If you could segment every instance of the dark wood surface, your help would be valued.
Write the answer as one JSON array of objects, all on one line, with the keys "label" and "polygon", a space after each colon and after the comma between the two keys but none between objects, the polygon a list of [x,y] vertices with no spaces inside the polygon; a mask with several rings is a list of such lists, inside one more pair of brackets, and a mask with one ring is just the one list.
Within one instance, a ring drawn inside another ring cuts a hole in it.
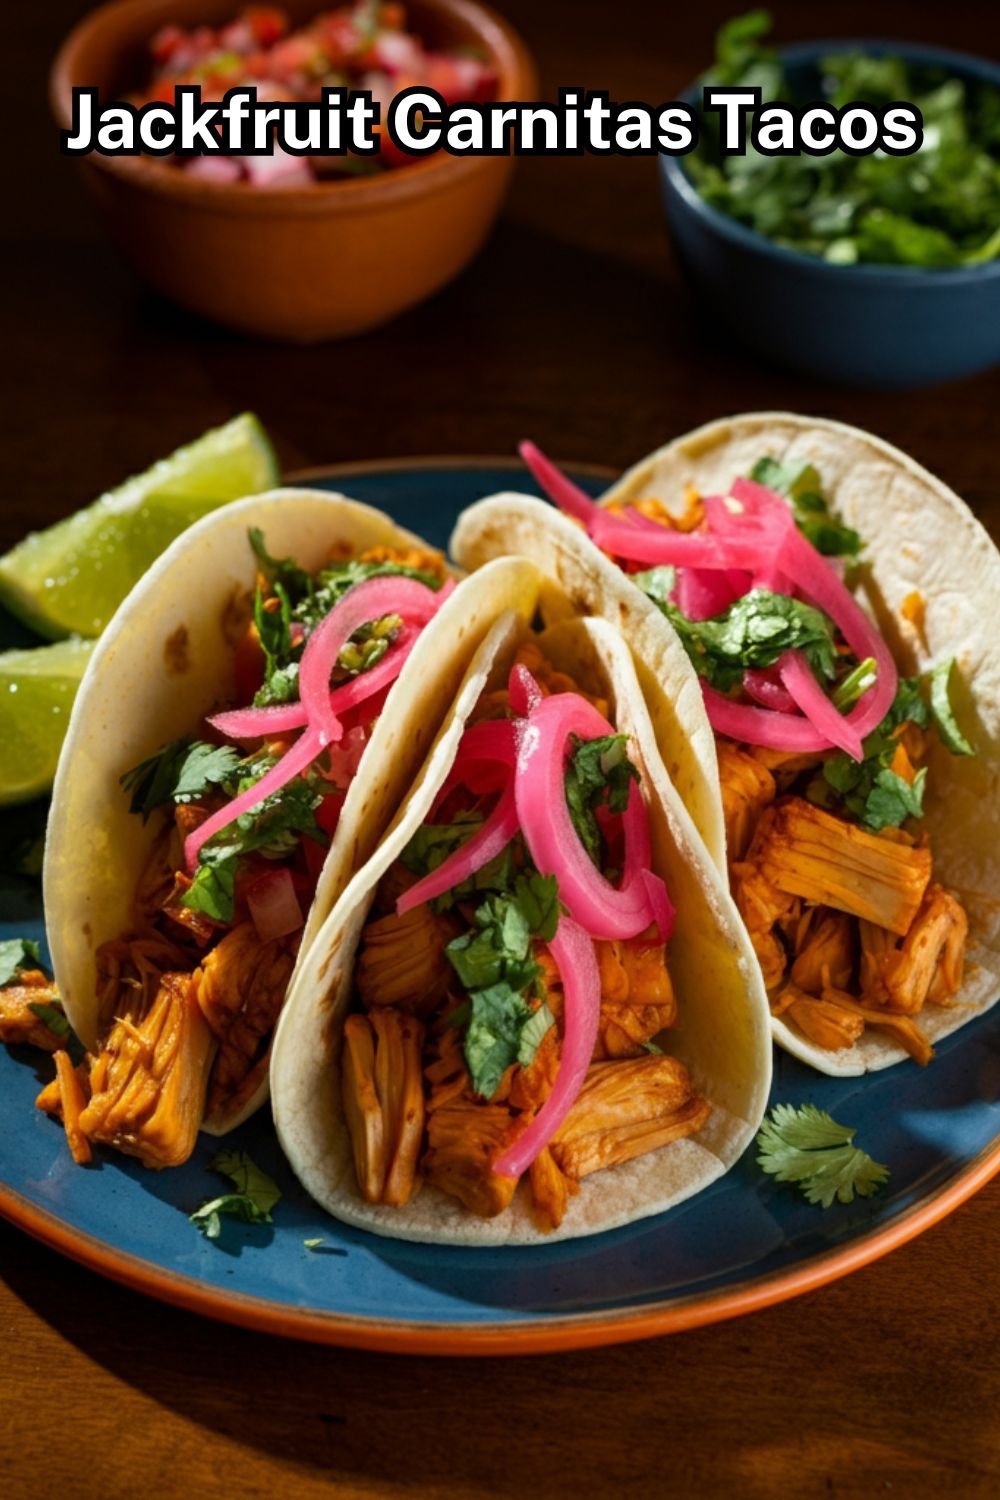
[{"label": "dark wood surface", "polygon": [[[1000,1486],[1000,1354],[997,1343],[1000,1183],[920,1239],[844,1282],[745,1320],[636,1347],[475,1365],[308,1348],[200,1321],[110,1285],[0,1225],[0,1489],[10,1496],[320,1495],[407,1496],[737,1495],[994,1495]],[[845,418],[886,436],[941,474],[1000,532],[997,426],[1000,372],[947,388],[897,395],[844,391],[764,367],[704,323],[676,275],[659,217],[654,169],[645,161],[524,162],[503,220],[485,253],[456,286],[387,329],[346,344],[304,349],[258,345],[207,326],[152,298],[114,257],[57,146],[44,101],[45,69],[62,34],[84,7],[69,0],[9,8],[5,172],[8,188],[2,235],[4,488],[0,509],[0,546],[65,513],[183,440],[249,406],[274,433],[285,467],[414,454],[507,452],[527,432],[561,456],[620,466],[695,423],[732,410],[781,407]],[[547,92],[564,82],[606,88],[617,98],[669,99],[707,59],[715,26],[730,6],[506,1],[539,59]],[[843,5],[836,8],[778,3],[781,39],[833,33],[899,35],[996,55],[1000,38],[995,0]]]}]

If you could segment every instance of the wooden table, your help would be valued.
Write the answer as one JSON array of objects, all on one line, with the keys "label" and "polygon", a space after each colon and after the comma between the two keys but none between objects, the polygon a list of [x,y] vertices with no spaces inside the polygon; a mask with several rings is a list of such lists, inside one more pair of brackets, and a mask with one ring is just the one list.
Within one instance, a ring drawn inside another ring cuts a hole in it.
[{"label": "wooden table", "polygon": [[[716,1495],[994,1495],[1000,1485],[1000,1355],[997,1343],[1000,1182],[921,1239],[847,1281],[745,1320],[642,1346],[477,1365],[313,1349],[196,1320],[100,1280],[0,1225],[0,1492],[13,1497],[258,1496],[435,1496]],[[275,435],[285,466],[415,454],[508,452],[527,433],[560,456],[622,466],[672,435],[725,411],[782,407],[854,420],[904,447],[949,481],[1000,531],[997,431],[1000,373],[918,394],[860,394],[763,368],[699,317],[669,258],[649,162],[593,159],[523,163],[505,218],[484,255],[455,287],[385,330],[347,344],[305,349],[261,346],[204,325],[149,296],[111,254],[56,144],[41,91],[45,66],[80,3],[9,7],[7,93],[18,115],[7,136],[8,215],[0,255],[9,308],[2,417],[8,423],[0,545],[60,515],[199,431],[249,406]],[[670,97],[705,61],[728,4],[607,6],[594,0],[505,0],[540,59],[546,91],[572,82],[654,102]],[[780,35],[895,33],[986,53],[998,51],[996,0],[953,0],[948,6],[842,3],[835,12],[782,0]]]}]

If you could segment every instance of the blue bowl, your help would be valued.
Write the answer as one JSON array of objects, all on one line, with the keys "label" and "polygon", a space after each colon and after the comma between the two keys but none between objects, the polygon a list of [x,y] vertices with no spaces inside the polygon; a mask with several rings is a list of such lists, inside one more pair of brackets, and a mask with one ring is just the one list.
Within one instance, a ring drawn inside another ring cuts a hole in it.
[{"label": "blue bowl", "polygon": [[[683,158],[659,157],[665,209],[681,264],[721,324],[765,355],[796,370],[857,386],[888,388],[915,387],[970,375],[1000,363],[1000,260],[969,267],[930,270],[894,265],[838,266],[779,245],[704,202],[685,171]],[[941,67],[956,76],[1000,85],[1000,66],[965,54],[915,45],[842,39],[804,43],[780,51],[793,90],[815,92],[819,58],[834,51],[857,49],[877,54],[892,53],[919,67]],[[688,102],[700,102],[700,83],[681,96]]]}]

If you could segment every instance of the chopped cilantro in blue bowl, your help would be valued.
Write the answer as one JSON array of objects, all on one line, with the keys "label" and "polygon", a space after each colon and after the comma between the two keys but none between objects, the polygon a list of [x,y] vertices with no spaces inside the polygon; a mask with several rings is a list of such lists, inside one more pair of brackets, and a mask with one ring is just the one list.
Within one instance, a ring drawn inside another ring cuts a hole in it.
[{"label": "chopped cilantro in blue bowl", "polygon": [[[773,360],[819,377],[875,388],[915,387],[966,376],[1000,363],[1000,256],[990,255],[1000,224],[979,213],[990,192],[969,178],[984,167],[970,151],[954,169],[944,213],[935,216],[913,201],[912,167],[921,157],[865,159],[865,179],[878,178],[878,202],[858,206],[864,183],[849,184],[850,174],[831,172],[828,159],[797,158],[790,173],[765,171],[749,196],[713,168],[709,152],[694,158],[660,157],[665,208],[681,263],[722,327]],[[903,71],[916,101],[934,89],[946,132],[962,128],[955,113],[962,101],[974,101],[976,138],[1000,156],[1000,65],[946,50],[889,41],[823,40],[758,54],[751,65],[764,68],[764,96],[798,102],[822,98],[820,83],[830,57],[853,58],[838,81],[877,102],[879,75]],[[930,109],[924,124],[934,143],[939,126]],[[683,97],[700,104],[701,78]],[[867,58],[875,88],[862,89]]]}]

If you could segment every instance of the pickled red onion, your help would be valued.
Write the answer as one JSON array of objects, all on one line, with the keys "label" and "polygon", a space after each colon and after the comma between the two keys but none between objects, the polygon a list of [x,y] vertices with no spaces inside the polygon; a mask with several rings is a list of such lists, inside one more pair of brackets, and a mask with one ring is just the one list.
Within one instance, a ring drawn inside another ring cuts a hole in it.
[{"label": "pickled red onion", "polygon": [[650,901],[653,914],[653,922],[657,929],[660,942],[666,943],[674,929],[675,909],[667,891],[666,885],[662,878],[649,869],[643,869],[642,876]]},{"label": "pickled red onion", "polygon": [[363,625],[392,614],[398,614],[411,624],[425,624],[439,609],[444,590],[436,591],[417,580],[392,575],[370,578],[351,587],[334,607],[314,629],[307,640],[299,671],[300,698],[310,727],[317,732],[321,747],[342,737],[342,726],[330,703],[330,677],[339,653],[354,633]]},{"label": "pickled red onion", "polygon": [[512,721],[506,720],[481,721],[465,730],[454,761],[434,800],[432,814],[457,786],[465,786],[478,795],[499,789],[508,781],[515,762],[516,727]]},{"label": "pickled red onion", "polygon": [[[416,643],[418,632],[407,626],[400,632],[383,657],[370,668],[341,684],[330,693],[330,707],[339,717],[350,708],[358,705],[395,680]],[[211,717],[208,721],[218,732],[232,739],[252,739],[287,732],[307,725],[307,716],[304,704],[300,701],[291,704],[226,711]]]},{"label": "pickled red onion", "polygon": [[751,584],[750,572],[735,570],[723,571],[689,567],[678,569],[676,593],[676,601],[683,614],[689,619],[697,621],[712,618],[722,613],[739,597],[749,591]]},{"label": "pickled red onion", "polygon": [[795,700],[777,678],[774,667],[766,669],[749,669],[744,672],[742,682],[744,690],[750,698],[763,707],[785,713],[795,713],[797,706]]},{"label": "pickled red onion", "polygon": [[501,795],[496,806],[476,834],[432,871],[407,890],[397,901],[396,912],[401,915],[421,904],[434,899],[464,882],[503,851],[519,831],[514,786],[508,786]]},{"label": "pickled red onion", "polygon": [[518,452],[541,490],[562,510],[582,521],[589,526],[593,519],[603,513],[598,505],[581,489],[571,481],[530,441],[524,441],[518,445]]},{"label": "pickled red onion", "polygon": [[561,915],[555,935],[547,946],[560,972],[564,998],[563,1018],[564,1026],[559,1067],[554,1084],[542,1107],[524,1131],[492,1164],[494,1172],[502,1176],[519,1177],[531,1164],[556,1134],[581,1091],[593,1056],[600,1015],[601,991],[599,971],[592,941],[585,930],[569,917]]},{"label": "pickled red onion", "polygon": [[640,790],[633,781],[622,823],[624,839],[624,873],[621,887],[615,888],[595,867],[577,833],[567,805],[564,780],[569,736],[575,733],[588,740],[614,734],[614,729],[593,706],[574,693],[561,693],[545,698],[528,719],[520,739],[514,783],[518,820],[532,858],[541,875],[557,877],[560,898],[572,917],[594,938],[626,939],[642,933],[654,916],[642,873],[650,858],[648,817]]},{"label": "pickled red onion", "polygon": [[205,842],[237,819],[283,787],[297,775],[301,774],[317,757],[323,748],[317,732],[310,728],[305,731],[278,762],[256,783],[209,817],[186,838],[184,845],[184,859],[189,872],[195,869],[200,849]]},{"label": "pickled red onion", "polygon": [[819,733],[826,735],[833,744],[857,761],[862,760],[864,755],[861,736],[846,717],[841,714],[817,680],[807,659],[803,652],[797,650],[785,652],[778,664],[781,682],[805,716]]},{"label": "pickled red onion", "polygon": [[508,684],[508,692],[510,707],[517,716],[526,717],[542,701],[543,695],[537,681],[523,664],[517,663],[511,668]]},{"label": "pickled red onion", "polygon": [[797,753],[827,752],[833,748],[831,741],[824,735],[819,733],[807,719],[796,715],[734,702],[702,680],[701,687],[708,718],[715,731],[737,741],[772,749]]}]

